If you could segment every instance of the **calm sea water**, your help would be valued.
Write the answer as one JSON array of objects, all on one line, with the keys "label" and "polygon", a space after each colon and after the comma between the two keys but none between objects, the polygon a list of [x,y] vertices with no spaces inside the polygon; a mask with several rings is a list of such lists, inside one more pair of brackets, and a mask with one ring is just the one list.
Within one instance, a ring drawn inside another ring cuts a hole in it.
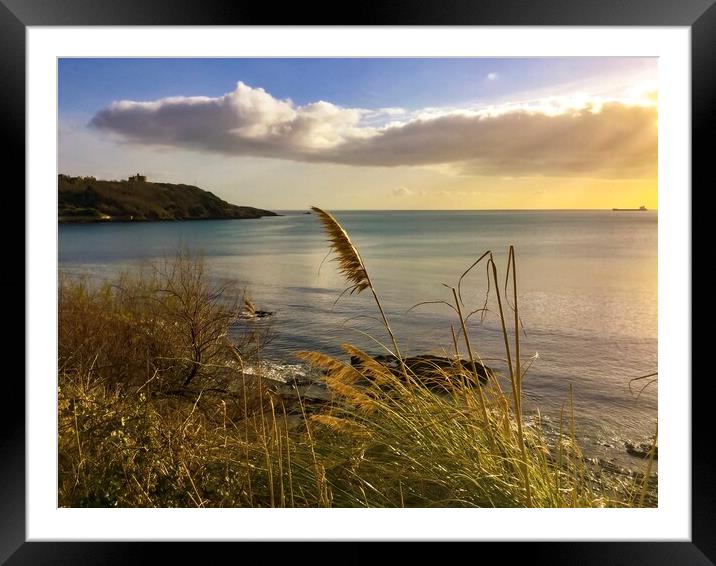
[{"label": "calm sea water", "polygon": [[[335,213],[359,249],[405,353],[453,351],[450,325],[457,321],[449,308],[439,304],[422,305],[408,312],[417,302],[453,299],[443,283],[454,286],[462,272],[486,250],[492,250],[503,275],[509,244],[516,246],[520,311],[525,333],[522,350],[525,361],[538,352],[524,383],[527,399],[555,422],[572,384],[580,434],[591,444],[590,452],[633,466],[623,448],[623,439],[639,439],[653,433],[657,406],[657,385],[649,386],[636,401],[629,391],[628,379],[657,371],[657,213],[649,212],[573,211],[515,211],[365,212],[354,211]],[[259,308],[276,312],[271,322],[275,337],[264,354],[275,361],[293,361],[292,352],[306,348],[341,355],[340,342],[351,342],[375,353],[381,349],[366,334],[387,343],[370,294],[346,295],[333,305],[345,286],[332,261],[323,262],[328,247],[316,216],[287,211],[284,216],[257,220],[198,221],[169,223],[66,225],[59,226],[59,269],[105,278],[125,268],[172,255],[181,245],[203,253],[214,276],[238,282]],[[506,372],[499,319],[489,312],[481,322],[479,314],[469,319],[472,343],[489,365]],[[478,267],[462,283],[467,312],[482,307],[487,289],[485,267]]]}]

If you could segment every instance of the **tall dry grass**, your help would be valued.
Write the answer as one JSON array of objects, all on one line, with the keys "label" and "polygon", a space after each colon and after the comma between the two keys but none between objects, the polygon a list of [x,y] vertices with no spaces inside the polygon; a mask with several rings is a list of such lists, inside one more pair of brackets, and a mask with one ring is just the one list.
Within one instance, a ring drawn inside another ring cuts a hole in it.
[{"label": "tall dry grass", "polygon": [[[572,406],[553,441],[546,438],[538,415],[527,422],[522,403],[522,381],[529,366],[520,359],[518,291],[515,252],[511,247],[505,277],[501,279],[493,255],[487,252],[470,269],[484,261],[502,327],[509,376],[505,383],[490,373],[486,385],[479,385],[482,360],[472,344],[461,290],[462,276],[448,302],[456,316],[454,337],[455,365],[450,369],[436,367],[429,385],[406,364],[362,257],[336,218],[316,208],[351,292],[371,291],[400,367],[396,372],[350,344],[342,345],[347,356],[360,364],[314,352],[298,354],[319,372],[333,399],[316,410],[297,391],[292,407],[259,372],[249,376],[243,371],[258,340],[249,334],[236,341],[231,333],[241,296],[214,285],[200,260],[184,255],[138,277],[122,276],[116,283],[94,286],[87,281],[63,279],[60,286],[59,407],[59,498],[61,506],[254,507],[591,507],[639,505],[642,483],[596,482],[577,444]],[[470,364],[459,362],[465,351]]]}]

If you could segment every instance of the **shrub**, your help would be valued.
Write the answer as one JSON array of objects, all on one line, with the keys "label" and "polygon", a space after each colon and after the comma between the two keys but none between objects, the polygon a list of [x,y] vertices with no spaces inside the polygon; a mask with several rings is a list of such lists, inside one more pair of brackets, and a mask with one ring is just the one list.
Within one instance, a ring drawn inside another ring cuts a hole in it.
[{"label": "shrub", "polygon": [[212,387],[227,387],[236,368],[241,366],[243,352],[251,352],[258,336],[247,331],[239,339],[231,334],[237,323],[242,294],[226,285],[214,284],[207,274],[202,260],[181,252],[175,259],[144,270],[137,275],[121,274],[116,282],[97,285],[88,278],[77,279],[61,274],[59,289],[59,365],[61,373],[83,374],[90,384],[100,382],[109,386],[134,387],[143,386],[146,391],[180,391],[191,386]]}]

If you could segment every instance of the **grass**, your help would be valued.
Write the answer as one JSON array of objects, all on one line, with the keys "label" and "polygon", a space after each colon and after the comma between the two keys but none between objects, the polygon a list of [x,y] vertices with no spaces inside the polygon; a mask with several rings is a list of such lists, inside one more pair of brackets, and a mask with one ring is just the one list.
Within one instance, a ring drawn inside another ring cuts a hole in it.
[{"label": "grass", "polygon": [[[298,395],[296,412],[260,372],[249,375],[244,369],[255,362],[264,337],[247,330],[236,337],[236,319],[242,299],[239,292],[213,284],[200,259],[181,252],[175,259],[133,277],[125,275],[112,284],[93,285],[88,281],[62,277],[59,290],[59,465],[58,488],[61,507],[592,507],[644,505],[646,482],[598,482],[577,445],[571,405],[555,439],[546,440],[539,417],[526,421],[522,405],[522,382],[526,369],[520,358],[518,297],[515,253],[511,247],[505,277],[501,280],[492,254],[487,252],[471,268],[485,261],[502,325],[509,374],[507,381],[491,375],[488,384],[480,387],[476,366],[482,361],[470,342],[460,284],[450,289],[455,320],[455,380],[444,369],[444,390],[429,388],[403,363],[398,344],[363,261],[346,232],[331,215],[316,208],[351,292],[370,291],[383,320],[393,354],[401,363],[396,373],[350,344],[341,345],[347,356],[361,361],[360,366],[316,352],[302,352],[298,356],[323,375],[333,400],[316,410]],[[457,361],[466,350],[471,371]]]}]

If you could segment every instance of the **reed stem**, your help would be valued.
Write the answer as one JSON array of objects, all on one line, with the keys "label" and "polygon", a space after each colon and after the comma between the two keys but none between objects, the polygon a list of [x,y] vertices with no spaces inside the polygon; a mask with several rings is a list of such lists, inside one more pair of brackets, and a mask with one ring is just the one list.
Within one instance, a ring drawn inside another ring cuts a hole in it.
[{"label": "reed stem", "polygon": [[456,291],[453,287],[452,291],[466,344],[471,364],[472,370],[476,380],[479,400],[484,423],[487,428],[488,434],[491,443],[491,447],[494,451],[495,444],[491,424],[487,410],[485,398],[480,383],[474,356],[470,341],[468,335],[464,319]]}]

